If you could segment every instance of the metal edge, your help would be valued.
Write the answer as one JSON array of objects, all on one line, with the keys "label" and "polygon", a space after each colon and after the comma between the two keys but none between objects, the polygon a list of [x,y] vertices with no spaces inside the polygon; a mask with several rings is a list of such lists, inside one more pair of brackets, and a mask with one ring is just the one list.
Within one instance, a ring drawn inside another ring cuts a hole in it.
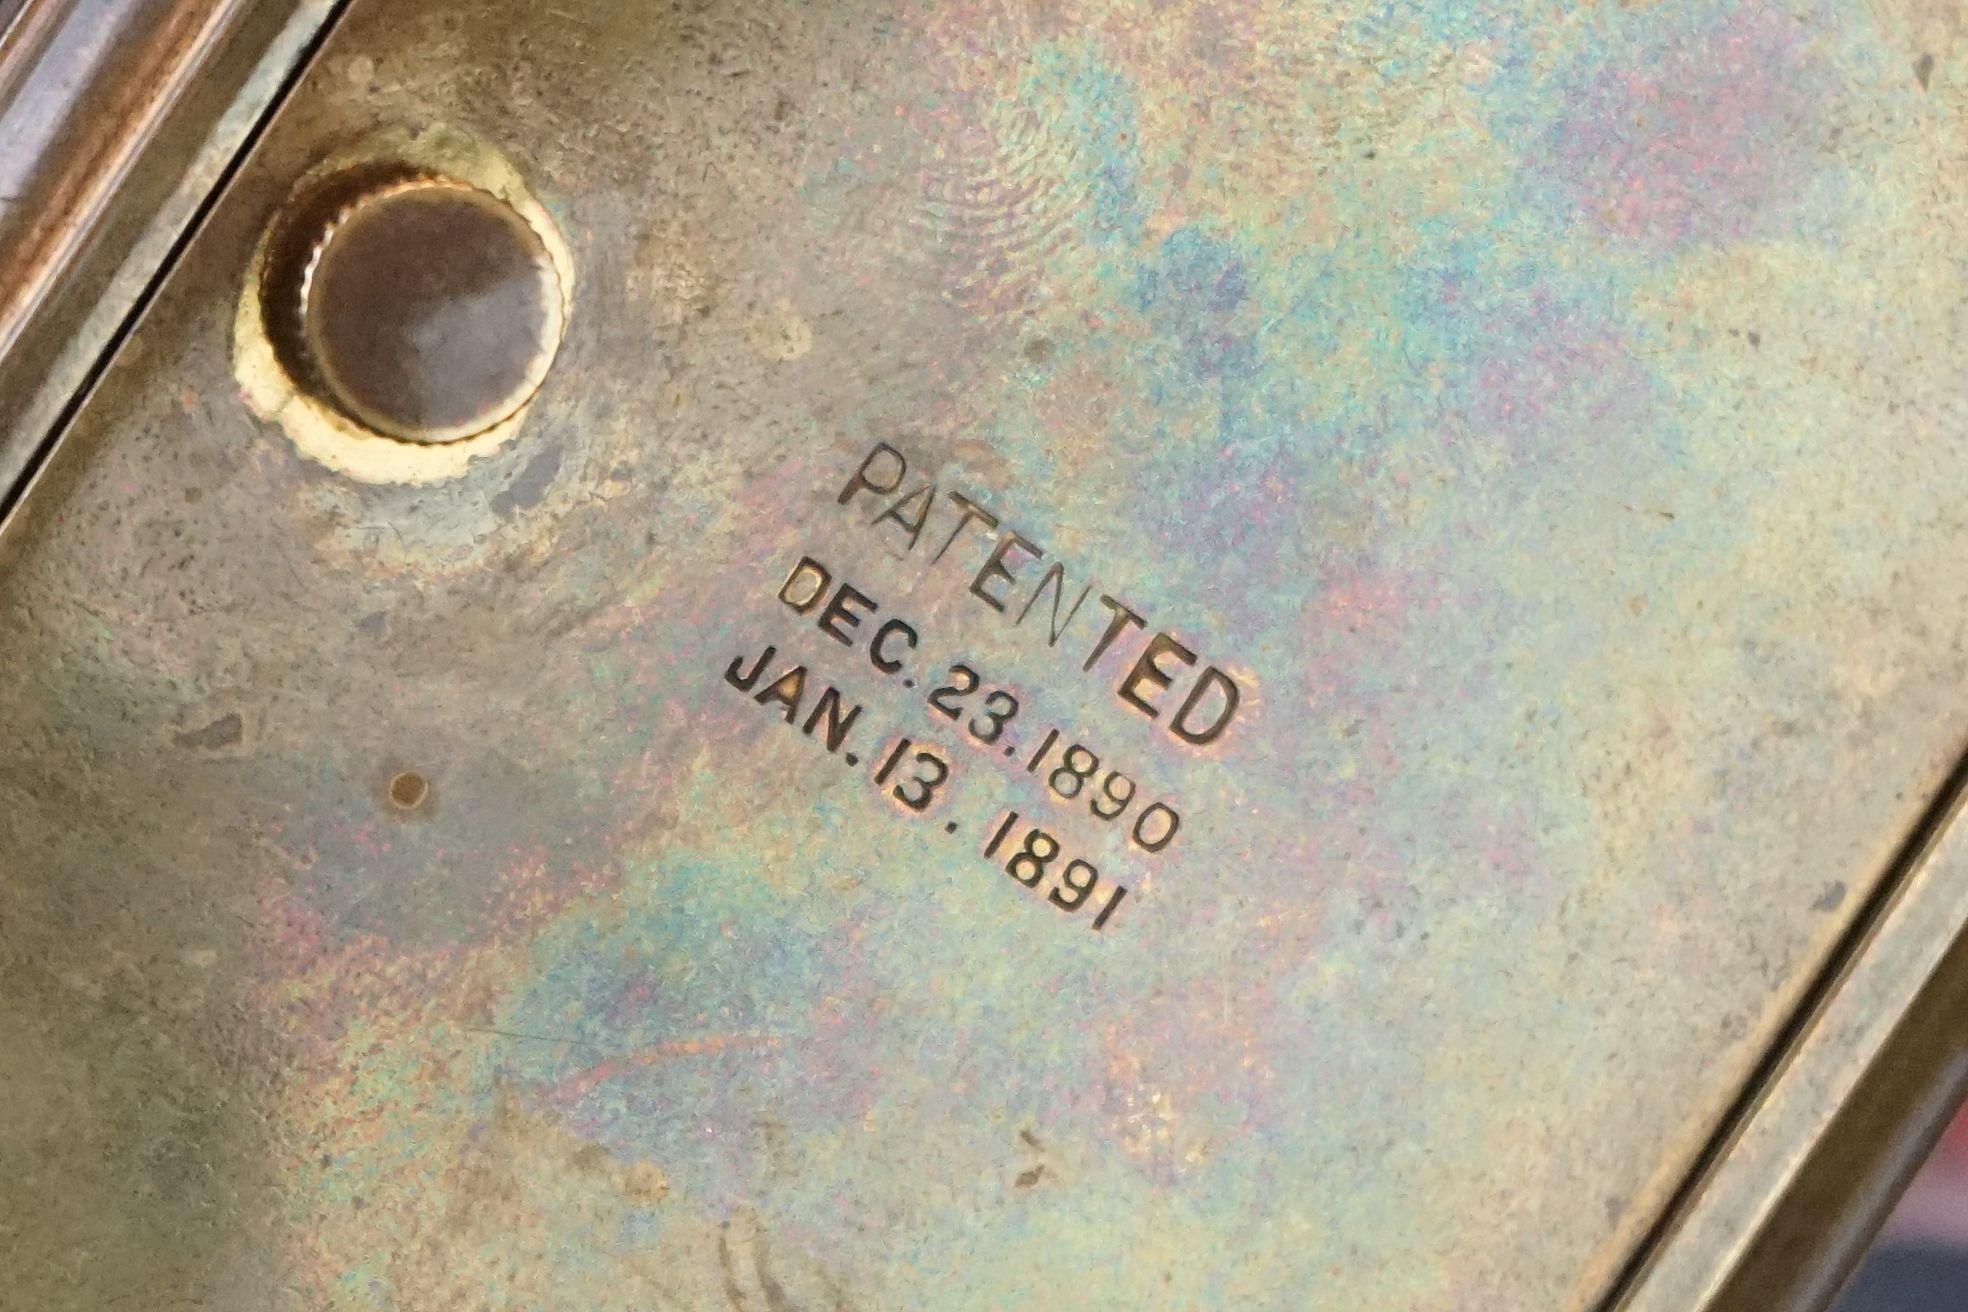
[{"label": "metal edge", "polygon": [[1709,1305],[1709,1312],[1766,1312],[1772,1308],[1816,1311],[1830,1306],[1850,1277],[1862,1266],[1870,1242],[1941,1137],[1968,1088],[1968,1036],[1958,1022],[1968,1010],[1968,934],[1957,938],[1929,983],[1902,1018],[1857,1089],[1836,1112],[1792,1178],[1782,1198],[1750,1242]]},{"label": "metal edge", "polygon": [[[1841,941],[1759,1069],[1711,1138],[1671,1204],[1600,1303],[1605,1312],[1738,1312],[1815,1307],[1832,1297],[1905,1181],[1906,1172],[1892,1166],[1906,1144],[1938,1134],[1941,1126],[1884,1135],[1886,1101],[1951,1109],[1960,1078],[1936,1061],[1918,1089],[1901,1071],[1907,1050],[1939,1057],[1943,1046],[1968,1057],[1968,1034],[1936,1046],[1932,1003],[1956,959],[1964,985],[1968,982],[1968,759],[1961,761]],[[1834,1182],[1812,1174],[1813,1164],[1837,1159],[1848,1165]],[[1773,1242],[1784,1245],[1795,1268],[1785,1273],[1767,1260]],[[1879,1159],[1872,1177],[1850,1173],[1863,1153]],[[1854,1141],[1855,1120],[1868,1132]]]},{"label": "metal edge", "polygon": [[[1881,1099],[1928,1089],[1921,1106],[1953,1107],[1932,1091],[1968,1084],[1968,1039],[1949,1047],[1943,1070],[1901,1051],[1929,1036],[1916,1004],[1968,992],[1968,839],[1963,838],[1963,769],[1956,774],[1782,1036],[1755,1081],[1717,1131],[1662,1220],[1636,1252],[1601,1305],[1609,1312],[1724,1312],[1811,1304],[1772,1301],[1769,1263],[1799,1260],[1800,1244],[1827,1239],[1815,1264],[1801,1264],[1792,1299],[1829,1297],[1928,1133],[1931,1117],[1879,1148],[1879,1168],[1859,1202],[1814,1228],[1796,1216],[1797,1201],[1824,1183],[1811,1172],[1845,1156],[1828,1153],[1842,1120],[1875,1108],[1866,1086],[1877,1083]],[[0,396],[14,396],[27,370],[40,366],[40,381],[0,419],[0,526],[121,336],[130,327],[203,213],[325,37],[346,0],[227,3],[185,43],[68,214],[59,257],[33,269],[27,311],[0,317]],[[132,228],[138,234],[126,246],[105,238]],[[1908,1061],[1927,1071],[1920,1081],[1907,1080]],[[14,22],[28,22],[40,7],[31,2]],[[175,177],[160,203],[156,189]]]},{"label": "metal edge", "polygon": [[[12,114],[62,115],[48,149],[7,161],[24,182],[9,199],[20,222],[0,226],[0,281],[7,289],[0,311],[0,518],[3,523],[116,342],[132,321],[231,169],[331,24],[340,0],[172,0],[170,21],[152,23],[155,7],[128,6],[125,21],[140,31],[119,34],[115,49],[80,64],[81,80],[58,106],[0,103],[0,125]],[[0,54],[0,83],[18,84],[35,61],[57,55],[46,31]],[[33,0],[15,22],[48,27],[62,20],[60,0]],[[79,115],[85,130],[69,130]]]}]

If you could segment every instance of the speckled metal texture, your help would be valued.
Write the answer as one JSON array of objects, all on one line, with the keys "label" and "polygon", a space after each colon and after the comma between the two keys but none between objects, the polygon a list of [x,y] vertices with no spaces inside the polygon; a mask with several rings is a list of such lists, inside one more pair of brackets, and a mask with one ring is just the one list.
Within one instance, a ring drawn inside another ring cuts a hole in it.
[{"label": "speckled metal texture", "polygon": [[[356,3],[0,539],[0,1226],[7,1308],[448,1309],[1576,1309],[1601,1297],[1968,738],[1963,56],[1959,10],[1938,0],[1630,4],[961,3]],[[519,432],[443,478],[331,468],[243,401],[235,314],[257,241],[318,160],[390,132],[455,134],[507,158],[564,233],[576,276],[564,348]],[[1033,823],[1063,850],[1035,889],[1004,867]],[[804,614],[779,596],[806,557],[829,577]],[[1053,773],[1076,743],[1102,759],[1073,799]],[[1087,799],[1118,767],[1137,791],[1116,821]],[[1135,824],[1156,798],[1181,816],[1161,851]],[[1066,860],[1099,869],[1098,895],[1072,912]],[[1114,601],[1142,619],[1089,662]],[[993,690],[1019,707],[989,742]]]}]

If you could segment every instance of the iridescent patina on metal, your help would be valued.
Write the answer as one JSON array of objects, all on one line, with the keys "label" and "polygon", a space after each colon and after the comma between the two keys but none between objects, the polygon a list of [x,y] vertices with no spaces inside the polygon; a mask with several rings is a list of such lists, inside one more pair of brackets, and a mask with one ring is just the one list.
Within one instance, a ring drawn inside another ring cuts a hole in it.
[{"label": "iridescent patina on metal", "polygon": [[[0,539],[0,1033],[6,1045],[0,1232],[20,1307],[782,1309],[1583,1309],[1602,1297],[1968,738],[1968,560],[1960,19],[1928,0],[1336,5],[1029,0],[520,4],[357,0]],[[560,357],[514,432],[441,470],[323,454],[258,405],[240,312],[260,244],[311,169],[394,134],[501,157],[565,237],[573,290]],[[1237,690],[1220,736],[1174,732],[1209,669]],[[1059,868],[1028,889],[1005,862],[1029,824],[1056,837]],[[1049,781],[1073,744],[1103,758],[1071,800]],[[1132,824],[1157,799],[1181,817],[1161,851]],[[1099,869],[1095,894],[1055,898],[1068,857]],[[831,751],[821,689],[862,710]],[[1136,787],[1119,820],[1095,810],[1114,767]],[[989,741],[990,691],[1019,707]]]}]

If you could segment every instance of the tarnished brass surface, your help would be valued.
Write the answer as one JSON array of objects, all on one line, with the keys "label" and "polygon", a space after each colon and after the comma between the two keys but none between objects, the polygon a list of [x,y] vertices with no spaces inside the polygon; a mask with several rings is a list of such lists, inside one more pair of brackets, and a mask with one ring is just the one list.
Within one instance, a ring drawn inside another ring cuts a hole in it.
[{"label": "tarnished brass surface", "polygon": [[[1962,96],[1958,21],[1921,0],[1519,6],[983,0],[654,4],[356,0],[0,538],[0,1234],[21,1308],[1460,1309],[1585,1308],[1605,1300],[1946,780],[1968,739]],[[312,177],[392,153],[539,209],[565,246],[566,338],[536,397],[503,430],[432,446],[336,427],[279,380],[256,312],[269,242]],[[1941,946],[1887,911],[1878,933],[1908,953],[1797,1047],[1806,1092],[1774,1098],[1721,1221],[1688,1212],[1700,1258],[1648,1267],[1636,1307],[1689,1307],[1815,1127]],[[1935,846],[1904,893],[1960,917],[1951,846]]]}]

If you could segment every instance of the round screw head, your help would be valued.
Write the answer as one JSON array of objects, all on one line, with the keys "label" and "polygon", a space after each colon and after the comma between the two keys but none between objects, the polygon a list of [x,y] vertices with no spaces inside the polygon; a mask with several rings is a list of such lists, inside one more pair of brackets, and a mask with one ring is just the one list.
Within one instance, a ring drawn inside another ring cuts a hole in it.
[{"label": "round screw head", "polygon": [[563,319],[562,287],[539,233],[521,214],[485,190],[448,178],[414,175],[367,190],[340,207],[310,249],[299,287],[301,338],[313,376],[327,400],[363,426],[399,440],[439,444],[475,435],[512,416],[538,389],[558,347]]}]

